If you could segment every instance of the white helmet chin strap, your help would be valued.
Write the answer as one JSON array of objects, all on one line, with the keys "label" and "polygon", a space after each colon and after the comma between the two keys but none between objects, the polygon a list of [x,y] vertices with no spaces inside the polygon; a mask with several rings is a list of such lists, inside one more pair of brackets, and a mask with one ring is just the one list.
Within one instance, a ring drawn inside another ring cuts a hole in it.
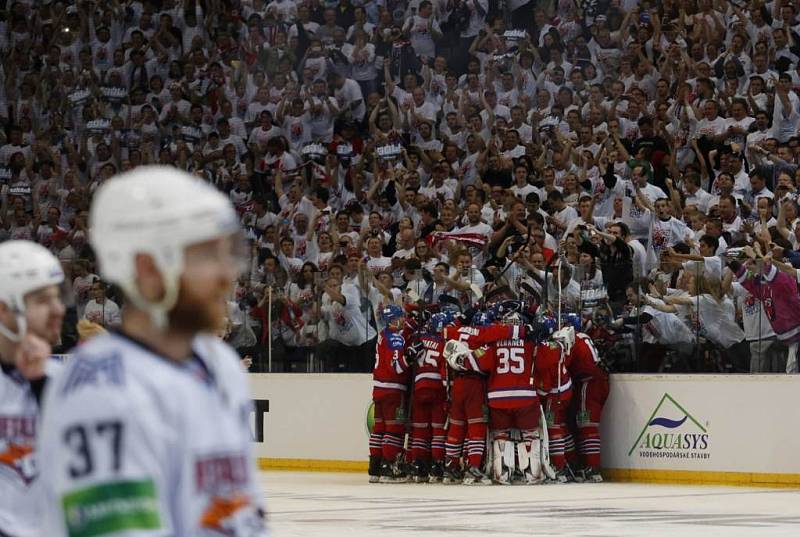
[{"label": "white helmet chin strap", "polygon": [[126,294],[127,296],[136,307],[147,313],[157,330],[163,332],[167,330],[169,323],[168,315],[177,302],[179,290],[178,284],[180,273],[180,269],[174,269],[170,270],[162,270],[164,287],[164,295],[159,302],[151,302],[147,300],[142,296],[134,281],[129,285]]},{"label": "white helmet chin strap", "polygon": [[11,329],[1,322],[0,323],[0,334],[15,343],[21,342],[27,331],[27,322],[24,311],[21,311],[19,307],[13,307],[12,310],[14,313],[17,326],[17,331],[15,334]]}]

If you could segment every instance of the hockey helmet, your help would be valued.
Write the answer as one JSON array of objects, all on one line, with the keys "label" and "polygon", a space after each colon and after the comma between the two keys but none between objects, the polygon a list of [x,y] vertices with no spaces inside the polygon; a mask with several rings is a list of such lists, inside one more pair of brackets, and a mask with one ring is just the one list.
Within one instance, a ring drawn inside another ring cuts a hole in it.
[{"label": "hockey helmet", "polygon": [[452,325],[455,321],[455,314],[450,311],[444,311],[433,314],[430,320],[429,325],[431,332],[439,334],[446,326]]},{"label": "hockey helmet", "polygon": [[555,332],[552,336],[553,340],[560,344],[566,353],[570,353],[575,341],[575,331],[572,326],[568,325]]},{"label": "hockey helmet", "polygon": [[[114,177],[98,189],[91,206],[89,240],[97,255],[101,275],[107,281],[119,285],[132,303],[149,314],[155,325],[163,329],[167,324],[167,314],[174,306],[178,298],[179,282],[185,263],[185,250],[188,246],[211,240],[241,234],[241,229],[237,214],[228,198],[211,185],[175,168],[167,166],[142,166]],[[141,295],[136,282],[135,260],[138,253],[151,255],[163,277],[165,292],[161,301],[151,302]],[[232,256],[238,262],[244,262],[243,249]],[[236,239],[232,245],[242,247],[244,243]]]},{"label": "hockey helmet", "polygon": [[64,274],[60,263],[51,252],[44,247],[34,242],[21,240],[14,240],[0,244],[0,302],[4,302],[15,315],[17,326],[16,334],[0,322],[0,333],[12,341],[20,341],[27,331],[27,324],[25,314],[25,303],[24,299],[27,294],[52,285],[60,285],[64,279]]},{"label": "hockey helmet", "polygon": [[395,304],[386,304],[382,309],[380,313],[381,320],[387,325],[391,325],[397,321],[404,319],[404,314],[403,309],[399,306]]}]

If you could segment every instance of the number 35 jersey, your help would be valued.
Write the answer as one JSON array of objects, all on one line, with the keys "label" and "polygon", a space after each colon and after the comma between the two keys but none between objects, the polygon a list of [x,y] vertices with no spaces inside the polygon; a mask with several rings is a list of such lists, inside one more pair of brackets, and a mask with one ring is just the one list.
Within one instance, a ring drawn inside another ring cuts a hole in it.
[{"label": "number 35 jersey", "polygon": [[534,359],[535,343],[519,339],[509,339],[496,342],[486,347],[482,347],[473,351],[475,362],[467,361],[466,368],[480,370],[489,374],[487,399],[489,407],[506,409],[521,408],[536,404],[538,396],[532,382],[532,374],[534,366]]},{"label": "number 35 jersey", "polygon": [[97,536],[266,537],[260,490],[257,485],[249,424],[251,405],[245,375],[233,350],[212,336],[197,336],[193,342],[193,357],[184,363],[174,362],[122,334],[111,334],[97,338],[79,348],[60,376],[49,385],[45,395],[40,444],[41,477],[48,514],[48,536],[91,537]]}]

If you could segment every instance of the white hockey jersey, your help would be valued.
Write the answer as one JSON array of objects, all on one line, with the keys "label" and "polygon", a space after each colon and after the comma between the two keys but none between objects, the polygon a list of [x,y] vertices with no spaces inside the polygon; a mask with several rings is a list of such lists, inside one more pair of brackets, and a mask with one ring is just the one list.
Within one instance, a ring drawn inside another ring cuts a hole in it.
[{"label": "white hockey jersey", "polygon": [[46,388],[40,443],[42,480],[48,515],[48,536],[137,536],[202,537],[207,536],[266,537],[261,494],[257,482],[248,421],[252,405],[239,359],[231,348],[212,336],[198,336],[193,343],[194,358],[185,364],[176,363],[122,334],[108,334],[79,347],[63,374]]},{"label": "white hockey jersey", "polygon": [[[22,537],[41,536],[42,505],[35,456],[37,422],[39,418],[39,406],[30,384],[12,367],[3,366],[0,376],[0,535],[7,534]],[[47,363],[45,370],[50,377],[58,370],[59,364],[52,360]]]}]

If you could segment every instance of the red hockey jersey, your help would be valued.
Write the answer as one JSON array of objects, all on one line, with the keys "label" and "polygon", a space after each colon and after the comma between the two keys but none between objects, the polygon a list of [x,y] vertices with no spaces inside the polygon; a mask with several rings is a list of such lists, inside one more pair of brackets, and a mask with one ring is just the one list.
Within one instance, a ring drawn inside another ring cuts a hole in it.
[{"label": "red hockey jersey", "polygon": [[570,353],[568,369],[571,377],[577,380],[585,380],[594,377],[606,376],[606,372],[599,367],[600,359],[597,350],[589,336],[583,333],[576,333],[575,342]]},{"label": "red hockey jersey", "polygon": [[569,373],[570,361],[570,355],[564,353],[562,361],[562,348],[556,343],[549,342],[537,345],[536,350],[534,370],[534,384],[539,396],[554,395],[571,389],[572,383]]},{"label": "red hockey jersey", "polygon": [[444,396],[447,363],[443,355],[444,351],[445,341],[442,337],[435,335],[427,334],[420,337],[420,342],[422,347],[417,356],[416,371],[414,381],[414,389],[417,394],[422,391],[441,392]]},{"label": "red hockey jersey", "polygon": [[446,327],[444,330],[444,340],[459,340],[467,344],[470,349],[474,349],[493,342],[505,339],[518,339],[524,337],[524,327],[512,325],[493,324],[488,326],[478,327],[471,327],[467,326],[455,327]]},{"label": "red hockey jersey", "polygon": [[477,367],[489,374],[488,387],[488,402],[490,408],[518,408],[525,407],[535,404],[538,397],[531,378],[534,362],[535,344],[519,339],[499,340],[493,344],[474,351],[475,362],[468,360],[467,367]]},{"label": "red hockey jersey", "polygon": [[406,343],[404,335],[386,328],[378,334],[373,375],[373,399],[392,393],[407,392],[411,371],[405,357]]}]

